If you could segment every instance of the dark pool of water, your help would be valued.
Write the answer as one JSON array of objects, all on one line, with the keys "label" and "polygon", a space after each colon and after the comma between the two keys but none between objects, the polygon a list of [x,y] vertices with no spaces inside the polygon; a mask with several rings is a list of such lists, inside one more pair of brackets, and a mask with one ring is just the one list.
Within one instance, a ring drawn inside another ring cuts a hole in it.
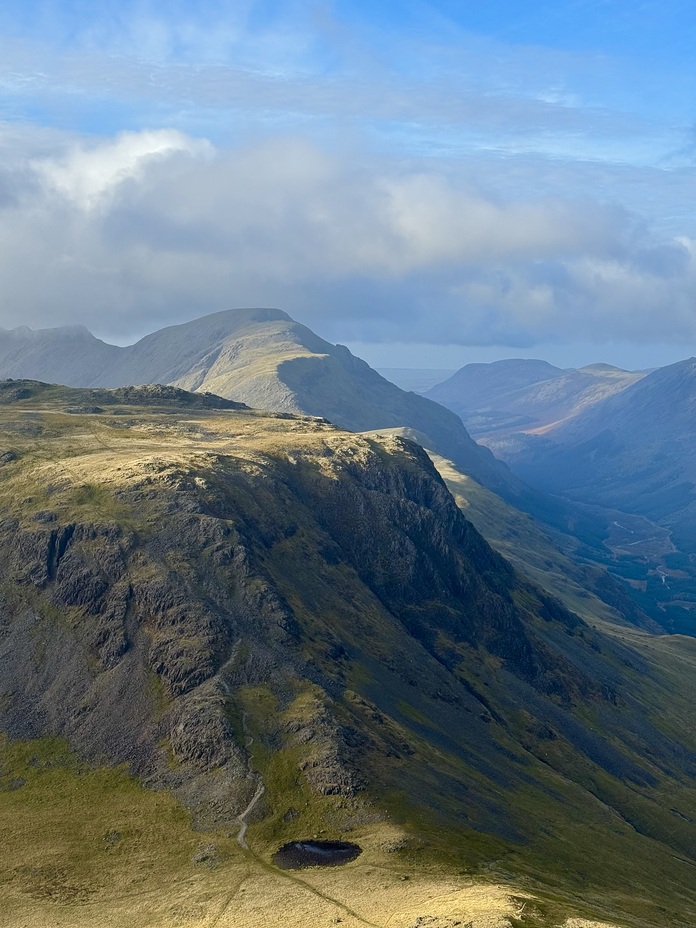
[{"label": "dark pool of water", "polygon": [[356,844],[338,841],[307,840],[291,842],[282,846],[274,855],[273,861],[275,865],[282,869],[300,869],[310,867],[324,867],[341,866],[355,859],[362,853],[362,849]]}]

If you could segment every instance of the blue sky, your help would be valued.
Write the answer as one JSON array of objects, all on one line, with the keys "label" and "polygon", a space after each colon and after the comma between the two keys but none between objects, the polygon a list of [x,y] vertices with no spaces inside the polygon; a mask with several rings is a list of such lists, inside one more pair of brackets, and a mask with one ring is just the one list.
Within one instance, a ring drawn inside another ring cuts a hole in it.
[{"label": "blue sky", "polygon": [[103,336],[124,342],[156,327],[238,304],[277,304],[331,339],[357,346],[372,363],[451,365],[478,355],[537,353],[568,364],[602,358],[643,367],[646,355],[661,363],[696,352],[696,57],[694,1],[628,2],[621,0],[378,2],[124,2],[5,2],[0,11],[0,255],[0,325],[84,323]]}]

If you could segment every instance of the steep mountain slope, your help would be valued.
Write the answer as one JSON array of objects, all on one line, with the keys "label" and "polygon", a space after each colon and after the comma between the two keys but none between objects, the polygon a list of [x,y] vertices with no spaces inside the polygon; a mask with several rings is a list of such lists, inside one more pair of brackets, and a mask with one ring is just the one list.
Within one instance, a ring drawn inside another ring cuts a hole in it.
[{"label": "steep mountain slope", "polygon": [[575,536],[542,525],[528,514],[516,509],[468,476],[460,472],[452,463],[429,449],[427,439],[406,429],[395,429],[380,433],[410,438],[422,443],[460,508],[489,544],[513,564],[518,571],[562,601],[571,610],[590,622],[607,621],[615,625],[627,625],[659,633],[663,629],[635,603],[623,584],[617,581],[606,569],[587,559],[582,552],[583,545]]},{"label": "steep mountain slope", "polygon": [[575,370],[561,370],[541,360],[510,359],[486,364],[468,364],[447,380],[433,388],[425,395],[457,413],[475,437],[484,439],[488,445],[497,451],[499,437],[517,433],[544,430],[579,415],[584,410],[623,390],[642,377],[642,372],[627,372],[606,364],[596,364]]},{"label": "steep mountain slope", "polygon": [[[657,647],[651,637],[623,629],[601,634],[518,574],[489,546],[463,516],[422,448],[401,438],[364,438],[312,419],[225,408],[219,399],[150,388],[116,393],[10,382],[0,390],[2,610],[0,633],[0,720],[13,739],[60,734],[91,763],[122,763],[152,786],[170,789],[190,808],[199,828],[237,829],[245,809],[255,809],[248,840],[266,869],[278,844],[318,834],[360,840],[374,867],[424,869],[445,882],[464,871],[547,889],[550,915],[519,924],[554,925],[571,892],[582,911],[617,915],[625,926],[687,926],[696,916],[692,871],[696,831],[692,651]],[[1,795],[14,810],[29,779],[15,756],[3,761]],[[378,916],[354,882],[349,909],[362,906],[358,924],[410,926],[392,910]],[[390,851],[384,848],[388,829],[402,835]]]},{"label": "steep mountain slope", "polygon": [[516,469],[528,479],[562,491],[579,499],[591,499],[599,504],[641,514],[675,529],[681,536],[696,539],[696,533],[687,529],[694,521],[696,494],[696,436],[693,427],[696,404],[696,359],[690,359],[657,370],[621,393],[606,400],[599,406],[548,432],[538,441],[530,441],[511,457]]},{"label": "steep mountain slope", "polygon": [[[526,493],[520,481],[486,449],[481,448],[469,436],[458,417],[445,408],[416,394],[404,392],[350,353],[346,347],[331,345],[278,309],[240,309],[209,315],[185,324],[162,329],[123,349],[86,339],[86,330],[79,330],[77,347],[69,351],[70,364],[65,364],[47,349],[40,354],[30,352],[6,368],[2,366],[2,336],[0,340],[0,376],[25,376],[46,380],[54,371],[67,369],[65,377],[54,378],[69,385],[114,387],[127,384],[170,383],[188,390],[207,391],[261,408],[326,417],[339,426],[355,431],[404,425],[427,433],[443,454],[486,485],[516,497]],[[58,354],[72,340],[75,331],[58,329],[36,334],[43,343],[54,345]]]},{"label": "steep mountain slope", "polygon": [[67,326],[35,331],[26,326],[11,330],[0,329],[0,376],[4,378],[31,378],[40,377],[47,381],[75,386],[91,383],[120,356],[122,350],[97,339],[83,326]]}]

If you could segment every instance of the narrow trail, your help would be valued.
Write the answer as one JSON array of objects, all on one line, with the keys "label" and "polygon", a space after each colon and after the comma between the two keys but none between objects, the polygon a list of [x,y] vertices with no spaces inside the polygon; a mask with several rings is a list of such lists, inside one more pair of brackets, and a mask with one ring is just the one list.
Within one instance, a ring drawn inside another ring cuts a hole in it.
[{"label": "narrow trail", "polygon": [[227,894],[220,907],[217,913],[213,915],[206,928],[213,928],[219,924],[221,920],[225,915],[239,893],[244,884],[249,878],[251,874],[251,868],[247,868],[246,872],[240,879],[237,885],[232,891]]},{"label": "narrow trail", "polygon": [[263,868],[278,878],[293,882],[302,889],[321,900],[332,905],[361,924],[373,928],[384,928],[383,922],[379,925],[352,909],[345,903],[319,889],[292,872],[281,870],[269,864],[251,850],[252,855]]},{"label": "narrow trail", "polygon": [[[245,810],[235,818],[240,827],[237,837],[237,841],[244,850],[250,850],[246,839],[246,835],[248,827],[248,818],[265,792],[265,786],[259,774],[251,770],[251,758],[250,760],[250,772],[257,782],[257,788],[253,797]],[[248,732],[247,726],[248,712],[242,711],[242,725],[245,733],[246,747],[250,748],[255,739]]]},{"label": "narrow trail", "polygon": [[[248,818],[265,792],[265,786],[261,778],[260,774],[250,769],[250,773],[257,781],[257,789],[248,806],[236,819],[240,827],[237,837],[237,841],[242,849],[248,852],[257,864],[276,878],[293,882],[307,892],[321,900],[332,905],[368,928],[381,928],[340,901],[323,892],[298,876],[289,872],[278,869],[267,862],[251,848],[246,840],[246,835],[248,827]],[[210,924],[211,926],[219,924],[227,913],[239,890],[239,885],[225,900],[221,908]],[[247,724],[248,712],[242,711],[242,723],[245,733],[247,750],[253,744],[254,738],[248,733]]]},{"label": "narrow trail", "polygon": [[258,783],[256,791],[252,799],[247,807],[236,819],[240,826],[237,837],[237,841],[244,850],[250,850],[246,839],[246,835],[248,827],[247,819],[265,792],[265,787],[262,781],[257,777]]}]

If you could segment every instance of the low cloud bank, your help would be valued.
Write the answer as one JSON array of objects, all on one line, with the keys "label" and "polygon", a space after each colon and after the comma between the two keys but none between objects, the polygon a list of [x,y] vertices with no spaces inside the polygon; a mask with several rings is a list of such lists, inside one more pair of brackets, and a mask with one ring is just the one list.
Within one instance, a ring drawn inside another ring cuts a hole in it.
[{"label": "low cloud bank", "polygon": [[276,305],[333,339],[527,345],[542,341],[681,340],[696,338],[696,242],[685,237],[663,241],[626,210],[587,199],[495,197],[471,184],[464,171],[442,174],[374,158],[340,156],[294,137],[273,138],[239,149],[222,149],[174,130],[123,133],[108,141],[66,143],[58,154],[19,158],[16,144],[0,163],[0,321],[4,326],[82,323],[99,333],[123,339],[208,312],[243,305]]}]

